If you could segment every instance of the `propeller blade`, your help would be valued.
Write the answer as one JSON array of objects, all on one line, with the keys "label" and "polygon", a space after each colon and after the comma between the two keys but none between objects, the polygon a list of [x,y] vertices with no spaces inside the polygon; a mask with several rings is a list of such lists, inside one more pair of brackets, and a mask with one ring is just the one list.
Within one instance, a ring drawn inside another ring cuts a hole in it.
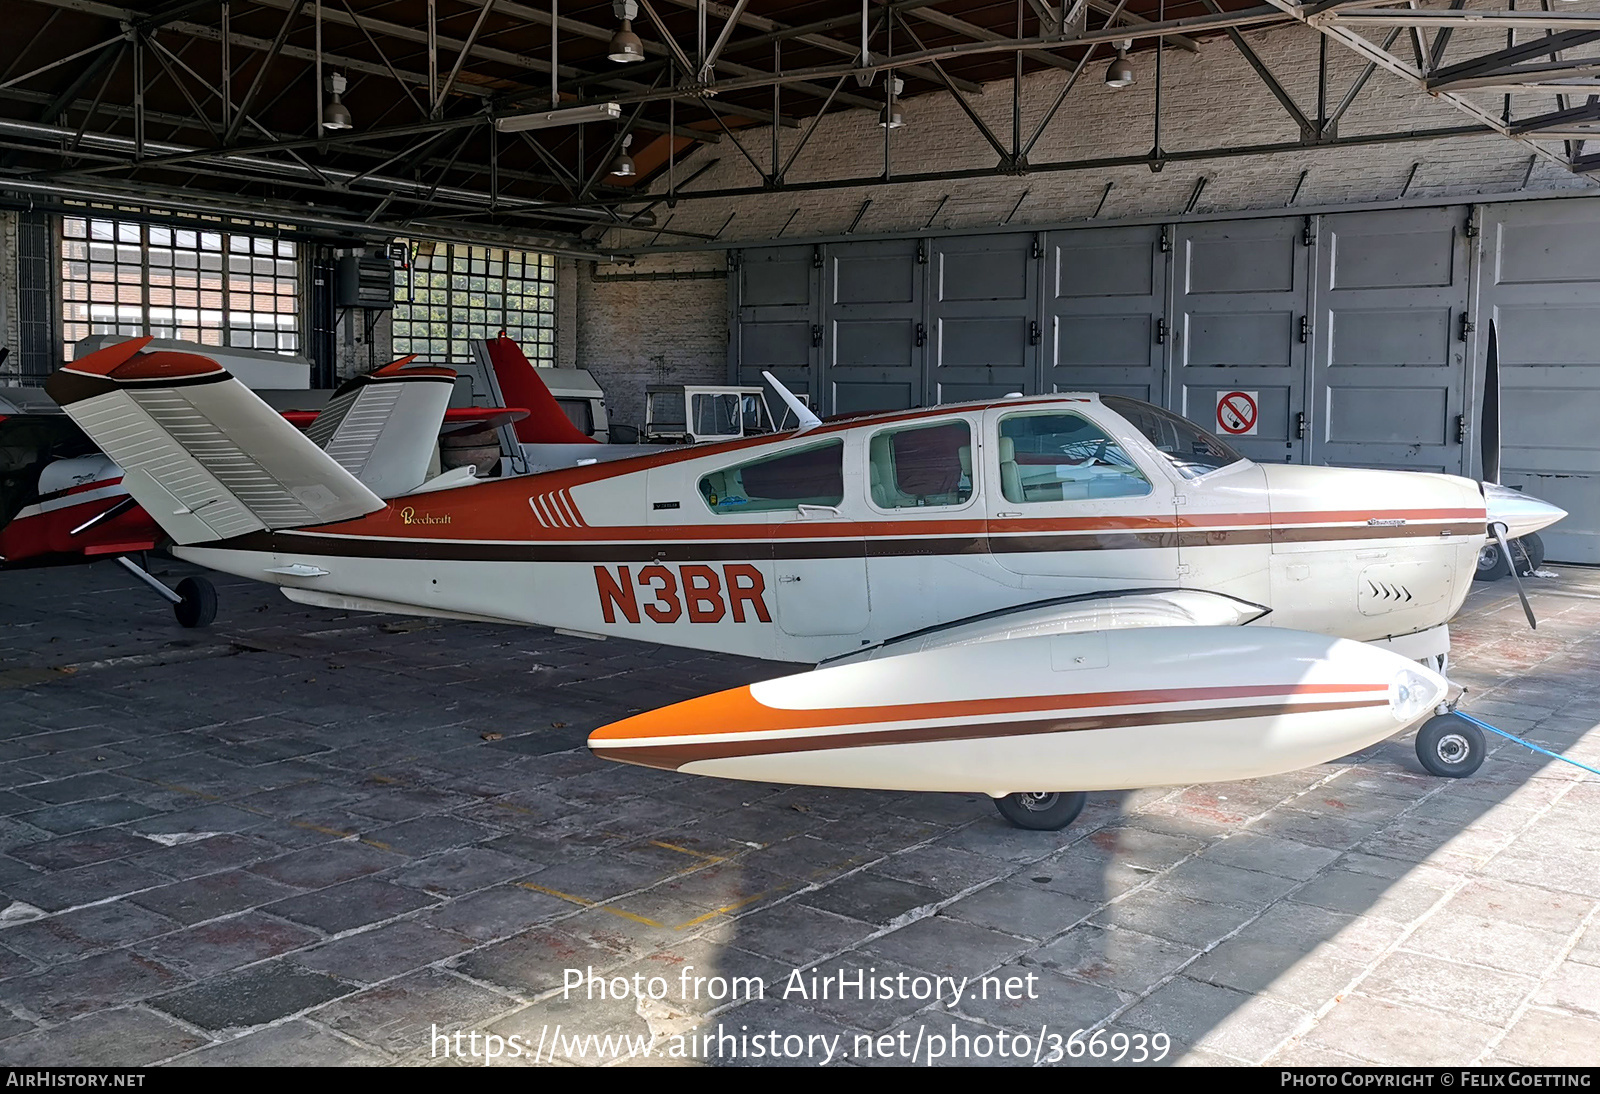
[{"label": "propeller blade", "polygon": [[1531,629],[1537,630],[1537,622],[1524,588],[1519,571],[1504,534],[1504,524],[1494,523],[1489,526],[1497,541],[1502,554],[1510,568],[1510,573],[1516,587],[1518,595]]}]

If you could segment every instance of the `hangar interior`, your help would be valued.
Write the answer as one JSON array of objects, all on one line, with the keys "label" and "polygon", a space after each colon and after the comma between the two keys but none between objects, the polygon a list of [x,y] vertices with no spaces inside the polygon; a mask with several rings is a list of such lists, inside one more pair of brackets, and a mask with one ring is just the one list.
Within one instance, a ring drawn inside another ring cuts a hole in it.
[{"label": "hangar interior", "polygon": [[[1048,392],[1090,391],[1142,398],[1207,426],[1257,462],[1431,471],[1502,482],[1568,511],[1542,538],[1551,563],[1600,565],[1600,1],[1494,0],[732,0],[10,0],[0,73],[0,384],[36,388],[90,336],[149,336],[305,358],[313,388],[329,388],[404,356],[447,367],[471,360],[470,342],[506,332],[537,366],[586,370],[604,391],[614,431],[643,424],[650,384],[761,384],[769,371],[825,417]],[[166,1023],[139,1064],[195,1052],[214,1058],[325,1062],[416,1062],[417,1045],[379,1043],[356,1017],[304,1018],[326,995],[249,1026],[262,1054],[234,1057],[206,998],[157,1015],[132,997],[11,1003],[15,1062],[34,1062],[72,1021]],[[1300,1040],[1328,1012],[1250,979],[1184,979],[1164,970],[1099,986],[1147,1030],[1172,1016],[1149,1000],[1191,991],[1195,1062],[1405,1058],[1381,1037],[1386,1001],[1347,1039]],[[1469,645],[1501,659],[1481,680],[1522,729],[1552,717],[1549,744],[1576,743],[1593,689],[1519,671],[1593,672],[1592,573],[1536,598],[1558,645],[1536,652],[1506,588],[1475,593]],[[855,854],[752,888],[748,912],[927,842],[955,838],[959,855],[1033,864],[1061,851],[966,835],[948,810],[899,805],[879,817],[857,802],[770,799],[747,845],[817,841],[814,820],[849,822]],[[1546,976],[1512,1007],[1473,1012],[1474,1059],[1534,1063],[1600,1024],[1600,987]],[[1203,842],[1308,793],[1309,781],[1241,813],[1216,795],[1133,798],[1095,822],[1158,848],[1150,878],[1186,863]],[[1330,841],[1293,804],[1268,827],[1314,853],[1263,875],[1301,885],[1424,796],[1410,773],[1365,782],[1359,766],[1337,771],[1369,811]],[[1524,847],[1567,776],[1517,765],[1518,778],[1490,784],[1505,800],[1427,798],[1435,836],[1503,805],[1493,830]],[[27,633],[0,638],[17,667],[14,716],[34,734],[82,729],[51,696]],[[924,909],[1018,877],[974,871],[960,886],[932,868],[880,874],[866,899]],[[1390,844],[1334,868],[1373,898],[1314,905],[1362,925],[1401,856],[1436,849],[1391,833]],[[514,807],[583,816],[585,849],[605,847],[601,781],[571,757],[553,761],[568,795]],[[506,988],[517,958],[458,978],[485,1016],[549,998],[538,975]],[[656,894],[612,917],[650,930],[624,941],[572,927],[597,954],[642,961],[663,939]],[[1536,929],[1573,934],[1551,969],[1593,972],[1592,884],[1555,886],[1590,911]],[[605,660],[556,642],[540,663],[592,690],[562,702],[586,710],[604,701]],[[1487,883],[1425,864],[1408,876],[1436,896],[1541,882],[1527,862]],[[264,638],[196,647],[196,658],[272,650],[321,616],[279,604]],[[1086,928],[983,914],[960,929],[1020,933],[1033,953]],[[1151,930],[1150,954],[1210,955],[1223,935],[1189,938],[1113,915],[1094,930]],[[823,912],[782,902],[811,941],[755,961],[806,961],[826,950]],[[1396,940],[1364,952],[1347,938],[1336,971],[1393,967]],[[31,592],[81,619],[86,595],[41,576]],[[505,757],[475,742],[457,741],[452,781]],[[82,665],[130,655],[128,633],[99,632]],[[372,816],[329,820],[307,807],[288,822],[350,836]],[[336,747],[377,764],[379,726]],[[34,628],[51,613],[7,591],[13,617]],[[147,693],[132,679],[101,695],[101,713]],[[290,918],[314,945],[354,928]],[[576,871],[541,829],[538,867]],[[1080,988],[1095,980],[1058,947],[1058,972]],[[512,858],[523,834],[476,816]],[[398,634],[356,614],[351,643]],[[636,807],[658,784],[638,779],[612,787]],[[20,958],[28,976],[49,977],[50,956],[37,949]],[[1271,1037],[1238,1031],[1243,995]],[[475,793],[420,773],[418,794]],[[652,855],[632,843],[617,885]],[[234,734],[269,753],[280,730]],[[344,658],[333,638],[313,641],[315,659]],[[523,888],[560,903],[567,881]],[[643,820],[621,823],[619,841],[649,836]],[[694,906],[731,914],[720,889]],[[1188,880],[1168,891],[1211,908]],[[452,937],[505,946],[489,928]],[[476,628],[480,653],[507,645]],[[128,765],[166,759],[127,747]]]}]

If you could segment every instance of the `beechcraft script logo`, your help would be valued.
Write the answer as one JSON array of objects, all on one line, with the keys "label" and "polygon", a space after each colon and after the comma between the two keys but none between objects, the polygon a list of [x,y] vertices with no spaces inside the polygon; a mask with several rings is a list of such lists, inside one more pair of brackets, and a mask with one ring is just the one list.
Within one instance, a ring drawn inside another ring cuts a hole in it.
[{"label": "beechcraft script logo", "polygon": [[448,525],[452,523],[452,518],[449,514],[437,515],[429,513],[418,513],[416,509],[408,506],[401,510],[401,517],[404,525]]}]

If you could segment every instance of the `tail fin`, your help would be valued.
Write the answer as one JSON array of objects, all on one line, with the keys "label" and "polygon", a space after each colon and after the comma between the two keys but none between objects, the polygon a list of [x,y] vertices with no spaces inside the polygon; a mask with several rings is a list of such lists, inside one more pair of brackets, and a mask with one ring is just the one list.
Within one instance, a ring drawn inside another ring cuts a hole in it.
[{"label": "tail fin", "polygon": [[368,375],[357,376],[343,385],[308,428],[305,435],[380,498],[392,498],[408,493],[425,482],[456,375],[451,369],[431,367],[404,368],[414,357],[407,356]]},{"label": "tail fin", "polygon": [[216,362],[200,355],[169,351],[141,353],[149,338],[108,346],[54,373],[45,384],[46,390],[103,451],[125,469],[124,487],[179,544],[207,542],[262,530],[344,521],[385,507],[381,499]]},{"label": "tail fin", "polygon": [[503,334],[485,342],[504,406],[528,409],[529,415],[513,426],[518,441],[527,444],[556,443],[599,443],[574,426],[539,376],[538,371],[527,359],[516,342]]}]

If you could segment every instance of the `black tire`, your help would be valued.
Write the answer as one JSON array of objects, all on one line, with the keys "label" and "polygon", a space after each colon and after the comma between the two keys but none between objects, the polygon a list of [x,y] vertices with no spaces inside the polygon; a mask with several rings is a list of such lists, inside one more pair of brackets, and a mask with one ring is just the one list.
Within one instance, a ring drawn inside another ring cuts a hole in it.
[{"label": "black tire", "polygon": [[1481,766],[1486,752],[1486,742],[1481,729],[1454,713],[1434,716],[1418,730],[1416,745],[1417,756],[1425,769],[1436,776],[1451,778],[1463,778],[1471,775]]},{"label": "black tire", "polygon": [[1510,574],[1510,566],[1497,542],[1492,537],[1480,550],[1474,579],[1481,581],[1496,581]]},{"label": "black tire", "polygon": [[1086,792],[1052,792],[1048,793],[1015,793],[994,800],[996,807],[1003,817],[1013,825],[1024,829],[1044,831],[1055,831],[1065,828],[1082,812],[1086,799]]},{"label": "black tire", "polygon": [[217,593],[211,582],[203,577],[188,577],[179,582],[175,590],[183,599],[172,607],[177,620],[184,628],[196,628],[208,626],[214,621],[217,611]]},{"label": "black tire", "polygon": [[1545,560],[1545,550],[1541,538],[1534,532],[1510,542],[1513,558],[1518,568],[1518,573],[1524,576],[1531,576],[1532,572],[1539,569]]}]

